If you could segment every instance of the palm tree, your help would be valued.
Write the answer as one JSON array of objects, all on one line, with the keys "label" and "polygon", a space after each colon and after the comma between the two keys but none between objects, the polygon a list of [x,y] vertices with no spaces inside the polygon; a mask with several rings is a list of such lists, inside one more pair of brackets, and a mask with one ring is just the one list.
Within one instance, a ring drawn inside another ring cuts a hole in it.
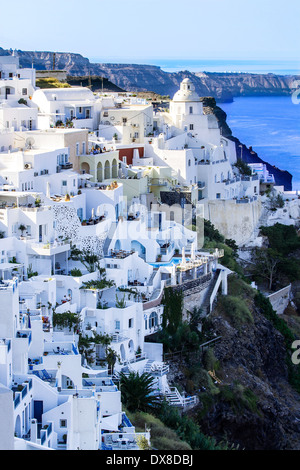
[{"label": "palm tree", "polygon": [[112,376],[114,372],[114,367],[117,360],[120,360],[120,358],[116,351],[109,347],[106,350],[106,357],[105,359],[107,363],[109,368],[109,372],[110,372]]},{"label": "palm tree", "polygon": [[119,375],[119,385],[121,392],[121,400],[125,407],[130,411],[150,411],[157,407],[160,402],[157,397],[153,393],[154,379],[151,374],[145,373],[140,374],[137,372],[131,371],[128,375],[121,372]]}]

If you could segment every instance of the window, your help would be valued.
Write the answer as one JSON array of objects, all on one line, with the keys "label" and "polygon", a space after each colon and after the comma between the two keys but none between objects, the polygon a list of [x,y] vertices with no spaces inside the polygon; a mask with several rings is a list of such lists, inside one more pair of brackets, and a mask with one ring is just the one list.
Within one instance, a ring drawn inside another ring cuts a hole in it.
[{"label": "window", "polygon": [[82,107],[79,107],[79,112],[81,115],[82,111]]},{"label": "window", "polygon": [[117,320],[115,322],[115,330],[120,330],[120,322],[121,321]]},{"label": "window", "polygon": [[67,420],[65,419],[61,419],[60,422],[60,427],[62,428],[66,428],[67,426]]},{"label": "window", "polygon": [[79,156],[79,143],[76,143],[76,156]]},{"label": "window", "polygon": [[194,130],[194,128],[193,124],[190,124],[189,128],[191,129],[189,130]]},{"label": "window", "polygon": [[62,181],[62,186],[67,186],[67,181],[65,180]]},{"label": "window", "polygon": [[217,193],[216,196],[217,199],[220,199],[221,198],[221,194],[219,193]]},{"label": "window", "polygon": [[189,168],[191,165],[191,160],[189,158],[188,163]]},{"label": "window", "polygon": [[86,143],[84,142],[82,142],[82,154],[84,155],[86,152]]},{"label": "window", "polygon": [[127,123],[127,119],[128,118],[124,117],[122,119],[123,124],[126,124]]},{"label": "window", "polygon": [[156,312],[155,311],[151,313],[149,317],[149,327],[150,329],[157,326],[158,324],[158,316]]},{"label": "window", "polygon": [[22,95],[27,95],[27,88],[22,88]]},{"label": "window", "polygon": [[193,108],[191,105],[189,108],[189,114],[193,114]]},{"label": "window", "polygon": [[131,328],[133,328],[133,318],[132,318],[130,319],[129,319],[128,323],[128,327]]}]

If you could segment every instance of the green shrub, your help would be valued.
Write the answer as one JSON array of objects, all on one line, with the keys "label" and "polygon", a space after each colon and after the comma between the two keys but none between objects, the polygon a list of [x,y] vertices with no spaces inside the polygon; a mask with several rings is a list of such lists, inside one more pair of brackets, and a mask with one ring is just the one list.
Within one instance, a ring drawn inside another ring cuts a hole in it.
[{"label": "green shrub", "polygon": [[235,297],[230,295],[226,296],[222,296],[220,302],[221,307],[225,315],[229,320],[233,326],[238,327],[245,323],[252,323],[254,322],[252,314],[247,306],[246,301],[239,297]]},{"label": "green shrub", "polygon": [[77,268],[73,268],[70,272],[71,276],[76,277],[81,277],[82,275],[82,274],[81,270]]}]

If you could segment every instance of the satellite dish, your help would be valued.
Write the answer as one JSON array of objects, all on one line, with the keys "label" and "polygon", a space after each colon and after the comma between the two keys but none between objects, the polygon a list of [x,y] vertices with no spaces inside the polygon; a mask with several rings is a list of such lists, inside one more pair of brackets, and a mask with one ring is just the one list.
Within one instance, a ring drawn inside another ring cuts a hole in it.
[{"label": "satellite dish", "polygon": [[26,147],[30,149],[32,148],[35,142],[33,138],[34,137],[28,137],[26,140]]}]

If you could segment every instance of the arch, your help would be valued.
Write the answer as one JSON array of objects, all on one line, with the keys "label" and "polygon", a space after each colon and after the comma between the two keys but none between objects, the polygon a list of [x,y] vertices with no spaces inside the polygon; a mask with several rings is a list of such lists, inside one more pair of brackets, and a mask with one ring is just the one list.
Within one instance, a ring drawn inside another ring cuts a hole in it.
[{"label": "arch", "polygon": [[15,436],[20,438],[22,436],[21,433],[21,419],[19,414],[16,419],[15,426]]},{"label": "arch", "polygon": [[158,316],[156,311],[153,311],[149,316],[149,329],[153,328],[154,327],[158,326]]},{"label": "arch", "polygon": [[121,244],[119,239],[117,239],[115,243],[114,250],[116,251],[120,251],[121,249]]},{"label": "arch", "polygon": [[97,180],[98,182],[102,182],[103,180],[103,167],[101,162],[98,162],[97,167]]},{"label": "arch", "polygon": [[104,179],[110,179],[111,177],[110,164],[108,160],[106,160],[104,168]]},{"label": "arch", "polygon": [[112,178],[117,178],[118,176],[118,163],[116,159],[113,159],[112,164]]},{"label": "arch", "polygon": [[132,339],[131,339],[128,344],[129,353],[134,353],[134,343]]},{"label": "arch", "polygon": [[125,353],[125,349],[123,344],[121,344],[120,349],[121,360],[124,361],[126,356]]},{"label": "arch", "polygon": [[90,174],[90,166],[87,162],[83,162],[81,165],[81,168],[82,172],[87,173],[85,174]]},{"label": "arch", "polygon": [[133,240],[132,242],[131,240],[131,249],[138,252],[138,255],[143,258],[145,257],[146,250],[144,246],[139,242],[137,240]]}]

